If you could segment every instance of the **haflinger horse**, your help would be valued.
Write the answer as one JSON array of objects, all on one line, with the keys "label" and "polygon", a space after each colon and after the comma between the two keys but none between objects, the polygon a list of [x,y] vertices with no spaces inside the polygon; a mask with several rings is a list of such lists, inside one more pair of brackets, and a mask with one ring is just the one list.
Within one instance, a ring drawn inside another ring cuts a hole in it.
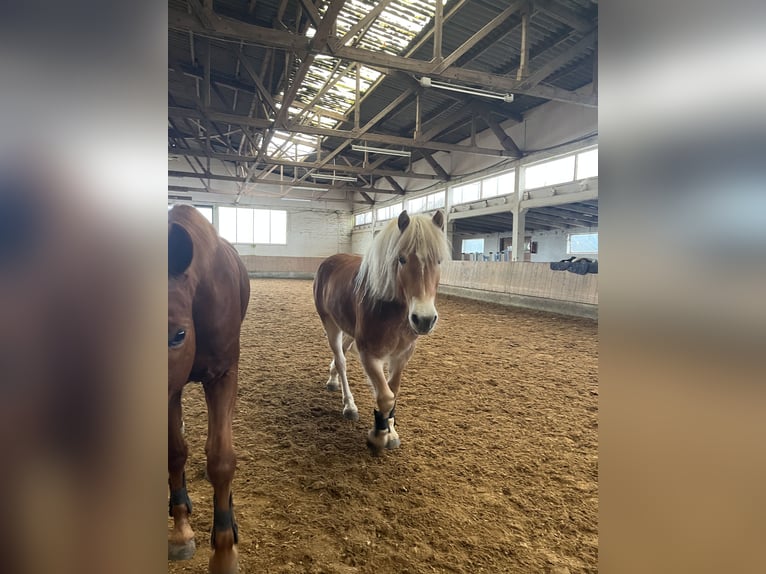
[{"label": "haflinger horse", "polygon": [[238,532],[233,510],[231,487],[236,461],[232,438],[232,425],[237,387],[241,324],[246,313],[250,292],[248,274],[234,247],[218,236],[214,227],[193,207],[181,205],[170,210],[168,233],[168,443],[170,496],[169,511],[175,523],[168,540],[169,559],[180,560],[191,558],[195,550],[194,533],[189,522],[192,506],[187,492],[184,469],[188,451],[183,435],[181,398],[184,386],[191,381],[202,383],[208,409],[208,431],[205,449],[207,460],[207,476],[214,489],[214,517],[211,535],[212,554],[208,567],[212,574],[236,572]]},{"label": "haflinger horse", "polygon": [[[345,353],[354,343],[373,391],[377,407],[374,411],[374,426],[368,433],[367,443],[374,454],[379,454],[384,448],[395,449],[401,444],[395,425],[395,407],[403,371],[414,351],[417,338],[432,331],[437,321],[435,298],[440,276],[440,262],[450,258],[451,250],[445,235],[443,214],[439,210],[431,218],[426,215],[409,216],[404,210],[396,221],[392,220],[376,237],[366,255],[337,254],[328,258],[319,266],[313,286],[316,308],[324,327],[334,358],[330,365],[330,377],[326,385],[329,390],[337,390],[339,378],[343,401],[343,416],[350,420],[358,420],[358,411],[347,380]],[[387,366],[389,374],[387,379],[384,370]]]}]

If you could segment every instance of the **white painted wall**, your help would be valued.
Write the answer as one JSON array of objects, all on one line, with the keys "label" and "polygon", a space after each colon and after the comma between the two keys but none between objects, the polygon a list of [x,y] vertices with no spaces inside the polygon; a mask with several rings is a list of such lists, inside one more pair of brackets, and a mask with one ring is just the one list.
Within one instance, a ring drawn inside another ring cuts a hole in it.
[{"label": "white painted wall", "polygon": [[279,256],[298,257],[324,257],[341,252],[347,252],[351,250],[351,230],[353,226],[353,218],[349,213],[341,211],[337,212],[317,212],[305,210],[293,210],[287,212],[287,245],[251,244],[234,244],[239,253],[245,255]]},{"label": "white painted wall", "polygon": [[372,242],[374,233],[372,225],[368,225],[368,226],[354,230],[351,235],[351,242],[350,253],[365,254],[369,248]]}]

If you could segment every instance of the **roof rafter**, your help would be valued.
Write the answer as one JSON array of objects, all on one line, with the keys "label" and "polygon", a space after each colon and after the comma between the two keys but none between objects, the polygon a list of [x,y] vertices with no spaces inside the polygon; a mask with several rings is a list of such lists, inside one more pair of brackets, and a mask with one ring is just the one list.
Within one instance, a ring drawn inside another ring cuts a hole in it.
[{"label": "roof rafter", "polygon": [[320,169],[326,169],[340,172],[364,175],[372,175],[430,180],[442,179],[438,176],[427,174],[394,170],[373,169],[368,167],[337,164],[324,165],[317,162],[309,162],[295,161],[265,156],[257,160],[255,156],[249,156],[229,153],[209,152],[202,150],[191,150],[170,148],[167,153],[171,155],[197,157],[208,157],[222,161],[253,162],[260,164],[303,168],[311,170]]},{"label": "roof rafter", "polygon": [[[316,42],[318,34],[312,39],[286,31],[275,30],[216,15],[211,18],[214,28],[208,31],[189,15],[171,8],[168,15],[170,29],[174,29],[212,34],[214,37],[276,47],[309,54],[305,60],[313,59],[311,55],[322,54],[333,55],[384,70],[387,74],[395,70],[422,75],[429,75],[440,80],[455,80],[476,85],[482,85],[489,89],[520,93],[540,98],[568,102],[593,107],[597,106],[597,97],[592,94],[581,94],[549,86],[537,86],[530,88],[524,88],[522,82],[508,77],[451,66],[437,73],[433,73],[433,67],[431,63],[348,46],[342,46],[337,38],[325,37],[326,45]],[[329,7],[325,17],[331,15]],[[346,0],[334,0],[341,3]],[[335,49],[330,49],[331,44]]]}]

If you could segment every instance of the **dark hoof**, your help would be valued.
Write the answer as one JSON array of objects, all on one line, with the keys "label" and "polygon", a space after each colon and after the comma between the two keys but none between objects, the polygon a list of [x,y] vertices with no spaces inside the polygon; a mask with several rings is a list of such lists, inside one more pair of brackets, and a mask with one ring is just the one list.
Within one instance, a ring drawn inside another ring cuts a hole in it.
[{"label": "dark hoof", "polygon": [[381,455],[383,451],[384,450],[378,447],[378,446],[369,439],[367,439],[367,443],[366,443],[371,455],[376,457]]},{"label": "dark hoof", "polygon": [[188,560],[192,558],[196,550],[196,545],[193,538],[184,544],[180,544],[168,542],[168,560],[177,561]]},{"label": "dark hoof", "polygon": [[337,383],[333,383],[330,382],[326,383],[326,390],[331,392],[335,392],[340,390],[340,384],[336,382]]},{"label": "dark hoof", "polygon": [[377,456],[381,454],[385,448],[386,443],[388,438],[386,433],[381,432],[377,433],[373,429],[369,431],[367,438],[367,445],[369,449],[374,456]]},{"label": "dark hoof", "polygon": [[344,408],[343,411],[343,415],[344,419],[352,421],[356,421],[359,419],[358,410],[353,410]]}]

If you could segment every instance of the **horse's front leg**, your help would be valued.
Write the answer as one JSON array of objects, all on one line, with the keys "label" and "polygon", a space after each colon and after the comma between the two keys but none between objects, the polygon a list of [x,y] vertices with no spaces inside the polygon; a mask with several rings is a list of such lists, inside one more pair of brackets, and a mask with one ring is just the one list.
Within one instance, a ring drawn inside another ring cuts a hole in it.
[{"label": "horse's front leg", "polygon": [[168,560],[186,560],[192,557],[196,549],[194,538],[194,533],[189,522],[192,506],[186,489],[184,469],[188,454],[188,448],[184,439],[182,429],[182,412],[181,401],[182,391],[180,390],[169,398],[168,427],[168,460],[170,493],[169,512],[174,521],[173,529],[168,537]]},{"label": "horse's front leg", "polygon": [[[394,441],[389,448],[396,448],[399,444],[398,434],[392,435],[390,431],[393,426],[393,414],[396,397],[384,375],[383,360],[372,356],[368,353],[360,349],[359,354],[363,367],[373,389],[377,406],[374,412],[374,427],[369,431],[367,442],[368,446],[374,454],[378,454],[385,448],[389,447],[389,442],[394,435]],[[395,373],[394,365],[392,362],[392,381]],[[397,378],[396,385],[398,391],[399,382]],[[388,423],[391,418],[391,424]]]},{"label": "horse's front leg", "polygon": [[238,367],[235,365],[222,376],[203,385],[208,409],[208,434],[205,448],[207,459],[207,473],[214,490],[214,518],[211,539],[213,550],[209,563],[210,574],[229,574],[237,572],[237,554],[238,532],[233,510],[233,500],[231,487],[236,465],[236,457],[233,446],[232,425],[237,389],[237,379]]},{"label": "horse's front leg", "polygon": [[386,423],[388,427],[388,438],[385,446],[389,449],[394,449],[400,447],[400,439],[395,427],[395,412],[396,400],[398,397],[402,374],[405,367],[414,351],[414,345],[407,349],[401,354],[391,358],[389,366],[390,374],[388,382],[388,387],[394,395],[394,405],[391,409],[386,419]]}]

